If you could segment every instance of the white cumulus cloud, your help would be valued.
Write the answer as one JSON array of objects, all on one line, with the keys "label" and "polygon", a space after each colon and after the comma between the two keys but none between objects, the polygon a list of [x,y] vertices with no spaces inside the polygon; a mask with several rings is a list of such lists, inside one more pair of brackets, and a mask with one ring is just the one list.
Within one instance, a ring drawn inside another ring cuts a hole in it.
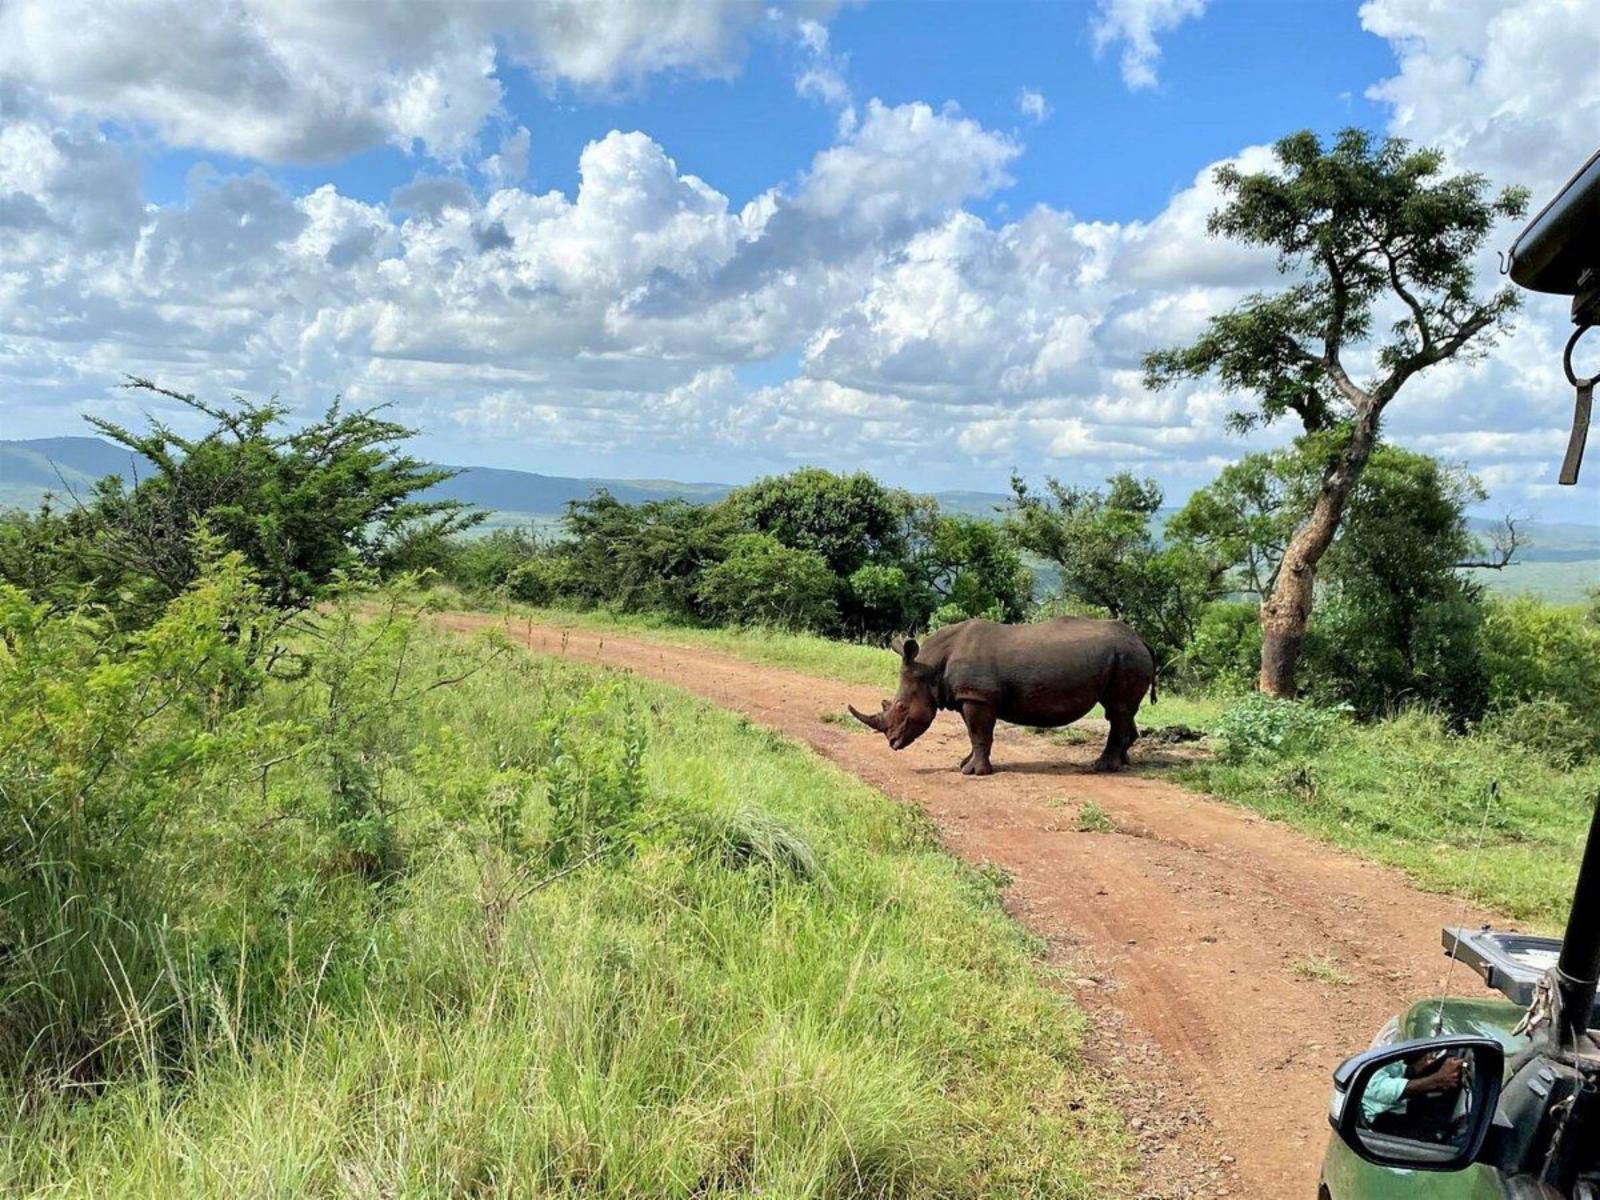
[{"label": "white cumulus cloud", "polygon": [[1096,53],[1101,53],[1111,46],[1121,46],[1119,64],[1124,81],[1129,88],[1137,90],[1155,88],[1158,83],[1156,67],[1161,55],[1158,36],[1174,29],[1186,21],[1201,16],[1209,0],[1100,0],[1091,24],[1091,33]]}]

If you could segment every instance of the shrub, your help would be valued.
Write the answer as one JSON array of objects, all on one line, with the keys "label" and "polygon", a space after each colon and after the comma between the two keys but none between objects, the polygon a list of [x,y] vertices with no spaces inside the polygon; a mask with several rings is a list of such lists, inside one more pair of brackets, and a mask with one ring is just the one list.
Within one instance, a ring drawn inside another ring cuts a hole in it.
[{"label": "shrub", "polygon": [[788,548],[769,534],[742,534],[730,540],[727,557],[704,572],[696,594],[708,617],[741,624],[767,624],[795,630],[820,631],[830,628],[836,620],[835,579],[818,552]]},{"label": "shrub", "polygon": [[1482,731],[1488,736],[1531,751],[1552,765],[1569,768],[1590,760],[1600,753],[1600,734],[1593,720],[1580,718],[1566,703],[1551,696],[1522,701],[1491,714],[1482,725]]},{"label": "shrub", "polygon": [[1554,606],[1527,597],[1492,601],[1488,606],[1482,632],[1483,658],[1490,701],[1498,711],[1543,698],[1555,698],[1593,730],[1600,729],[1600,626],[1586,620],[1580,610]]},{"label": "shrub", "polygon": [[1312,620],[1303,654],[1309,680],[1308,693],[1326,704],[1347,704],[1364,719],[1384,715],[1418,704],[1443,712],[1458,731],[1482,716],[1489,704],[1489,691],[1481,656],[1482,603],[1476,586],[1447,575],[1434,581],[1427,595],[1337,584],[1329,589]]},{"label": "shrub", "polygon": [[1323,749],[1331,742],[1346,720],[1346,711],[1302,702],[1276,699],[1253,692],[1227,710],[1218,721],[1215,732],[1220,742],[1220,757],[1227,762],[1258,761],[1284,757],[1293,754],[1311,754]]},{"label": "shrub", "polygon": [[497,592],[506,587],[511,577],[522,565],[542,552],[543,548],[533,530],[523,527],[493,530],[480,537],[458,540],[450,569],[451,580],[464,588],[485,592]]},{"label": "shrub", "polygon": [[1262,641],[1258,604],[1250,602],[1220,601],[1207,605],[1197,622],[1195,634],[1186,649],[1183,661],[1186,675],[1194,682],[1242,691],[1252,687],[1259,673]]},{"label": "shrub", "polygon": [[160,1008],[178,986],[160,945],[162,917],[183,882],[161,869],[160,859],[184,821],[204,826],[203,785],[237,768],[247,756],[267,757],[290,733],[289,727],[238,707],[264,681],[257,641],[269,627],[261,595],[236,552],[204,566],[199,579],[144,631],[120,634],[92,608],[55,616],[8,585],[0,584],[0,947],[0,1061],[63,1066],[81,1055],[109,1061],[128,1048],[121,1015],[125,997],[137,996]]},{"label": "shrub", "polygon": [[505,591],[513,599],[524,603],[541,606],[554,604],[578,596],[581,591],[576,565],[570,556],[546,551],[523,561],[508,574],[504,585]]},{"label": "shrub", "polygon": [[642,769],[647,740],[643,721],[630,703],[617,703],[621,692],[616,684],[592,687],[575,701],[554,711],[540,723],[540,733],[549,740],[549,756],[537,773],[551,814],[551,826],[543,857],[551,868],[561,869],[617,846],[628,833],[648,796]]},{"label": "shrub", "polygon": [[930,606],[931,593],[916,584],[902,566],[869,562],[852,573],[847,582],[851,608],[863,633],[884,633],[913,630],[921,625]]}]

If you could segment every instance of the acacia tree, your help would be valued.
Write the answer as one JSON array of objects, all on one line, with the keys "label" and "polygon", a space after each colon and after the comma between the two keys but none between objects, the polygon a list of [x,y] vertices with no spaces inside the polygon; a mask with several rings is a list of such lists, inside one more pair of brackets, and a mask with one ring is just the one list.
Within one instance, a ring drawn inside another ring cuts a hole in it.
[{"label": "acacia tree", "polygon": [[[1238,433],[1291,416],[1329,447],[1309,512],[1287,541],[1280,570],[1261,607],[1263,650],[1259,689],[1272,696],[1290,697],[1313,603],[1316,568],[1332,544],[1352,492],[1377,444],[1383,413],[1405,385],[1425,369],[1453,358],[1483,354],[1514,310],[1518,299],[1510,287],[1482,297],[1475,289],[1475,259],[1497,219],[1521,217],[1528,194],[1516,187],[1491,195],[1483,175],[1445,175],[1442,153],[1346,129],[1328,150],[1310,131],[1292,135],[1276,144],[1277,170],[1244,175],[1232,164],[1218,169],[1216,182],[1231,199],[1209,218],[1208,232],[1277,250],[1279,271],[1292,281],[1278,294],[1254,294],[1220,317],[1191,345],[1152,352],[1145,359],[1147,383],[1154,388],[1215,373],[1227,389],[1254,395],[1255,405],[1228,418]],[[1373,347],[1375,319],[1391,308],[1400,317]],[[1372,361],[1371,375],[1356,379],[1352,360]]]},{"label": "acacia tree", "polygon": [[475,524],[483,517],[456,500],[422,498],[430,489],[456,475],[453,469],[429,466],[398,449],[415,431],[380,417],[381,408],[345,412],[336,399],[321,418],[284,433],[277,430],[290,410],[276,401],[260,404],[237,397],[232,405],[218,405],[135,378],[125,386],[174,400],[213,423],[203,436],[184,438],[157,420],[140,433],[92,416],[92,427],[150,464],[154,471],[130,489],[115,475],[98,482],[89,513],[94,568],[147,581],[156,601],[147,616],[194,584],[203,566],[195,536],[203,524],[229,549],[239,551],[255,572],[269,605],[286,611],[304,608],[322,597],[338,572],[359,564],[374,565],[398,533],[424,524],[442,538]]}]

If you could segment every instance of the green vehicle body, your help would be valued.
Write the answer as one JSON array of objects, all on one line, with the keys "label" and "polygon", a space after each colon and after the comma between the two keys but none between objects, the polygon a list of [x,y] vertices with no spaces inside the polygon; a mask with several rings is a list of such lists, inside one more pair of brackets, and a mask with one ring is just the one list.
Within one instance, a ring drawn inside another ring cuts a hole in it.
[{"label": "green vehicle body", "polygon": [[[1365,1163],[1336,1136],[1330,1138],[1318,1195],[1326,1200],[1501,1200],[1503,1195],[1497,1172],[1480,1164],[1454,1173],[1402,1170]],[[1513,1032],[1525,1013],[1523,1007],[1506,1000],[1432,999],[1420,1000],[1382,1029],[1373,1046],[1439,1035],[1465,1035],[1492,1038],[1504,1045],[1508,1059],[1528,1045],[1528,1039]]]}]

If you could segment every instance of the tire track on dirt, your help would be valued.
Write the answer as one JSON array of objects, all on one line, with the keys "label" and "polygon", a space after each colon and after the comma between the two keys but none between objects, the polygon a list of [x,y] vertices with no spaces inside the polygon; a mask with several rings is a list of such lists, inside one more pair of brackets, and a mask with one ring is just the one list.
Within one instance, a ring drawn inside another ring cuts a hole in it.
[{"label": "tire track on dirt", "polygon": [[[1332,1068],[1347,1054],[1365,1047],[1386,1017],[1440,986],[1445,963],[1438,941],[1441,925],[1490,919],[1446,897],[1419,891],[1396,872],[1366,863],[1246,812],[1183,790],[1158,778],[1183,752],[1135,745],[1134,766],[1155,776],[1090,774],[1098,742],[1064,746],[1009,726],[996,730],[994,777],[964,777],[954,768],[968,748],[960,720],[945,713],[916,745],[895,755],[878,736],[836,724],[847,703],[871,702],[870,689],[747,662],[724,653],[473,614],[448,614],[439,623],[463,633],[497,627],[532,651],[618,667],[683,688],[801,742],[887,794],[926,810],[949,850],[974,863],[992,863],[1008,873],[1007,908],[1049,943],[1051,960],[1095,1023],[1088,1056],[1110,1077],[1139,1139],[1143,1169],[1142,1196],[1312,1197],[1327,1132],[1325,1113]],[[1110,816],[1115,833],[1077,832],[1075,811],[1090,802]],[[1353,981],[1349,985],[1303,976],[1295,965],[1326,958]],[[1457,989],[1487,995],[1470,973],[1456,972]]]}]

